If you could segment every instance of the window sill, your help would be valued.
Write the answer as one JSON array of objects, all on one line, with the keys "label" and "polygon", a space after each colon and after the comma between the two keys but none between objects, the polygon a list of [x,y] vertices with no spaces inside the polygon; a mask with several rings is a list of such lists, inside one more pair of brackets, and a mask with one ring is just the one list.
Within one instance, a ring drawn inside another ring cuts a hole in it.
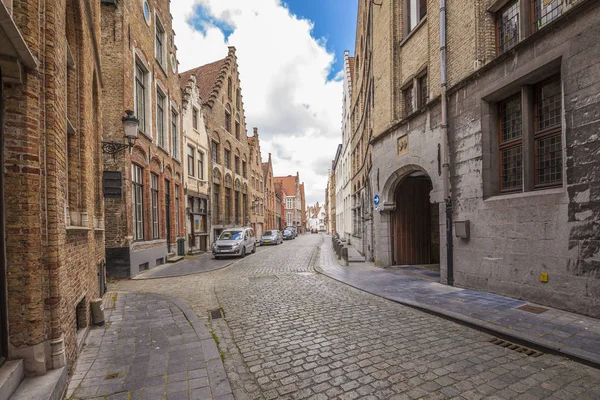
[{"label": "window sill", "polygon": [[403,47],[410,39],[413,35],[415,35],[418,30],[425,24],[427,20],[427,15],[420,20],[420,21],[415,27],[412,31],[410,31],[407,35],[399,44],[400,47]]},{"label": "window sill", "polygon": [[167,69],[156,57],[155,59],[156,63],[160,68],[166,77],[168,77],[168,74]]},{"label": "window sill", "polygon": [[157,145],[157,148],[160,150],[168,156],[170,156],[169,152],[166,149],[159,145]]},{"label": "window sill", "polygon": [[85,226],[66,226],[66,231],[69,232],[88,231],[90,230],[90,228]]},{"label": "window sill", "polygon": [[181,162],[177,157],[173,156],[171,157],[177,164],[181,164]]},{"label": "window sill", "polygon": [[554,195],[563,195],[567,192],[564,187],[558,187],[560,188],[540,189],[525,192],[507,193],[495,195],[484,199],[484,202],[490,202],[508,200],[526,198],[539,196]]},{"label": "window sill", "polygon": [[151,142],[153,142],[153,138],[144,132],[140,130],[138,130],[138,134],[139,132],[140,134]]}]

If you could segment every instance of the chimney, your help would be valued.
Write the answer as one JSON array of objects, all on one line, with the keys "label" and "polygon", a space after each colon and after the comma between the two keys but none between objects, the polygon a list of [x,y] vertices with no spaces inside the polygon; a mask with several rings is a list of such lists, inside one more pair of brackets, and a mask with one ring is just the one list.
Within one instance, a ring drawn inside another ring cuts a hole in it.
[{"label": "chimney", "polygon": [[257,136],[258,134],[258,129],[259,128],[255,127],[253,129],[254,136]]},{"label": "chimney", "polygon": [[271,154],[269,151],[268,156],[268,162],[271,163]]}]

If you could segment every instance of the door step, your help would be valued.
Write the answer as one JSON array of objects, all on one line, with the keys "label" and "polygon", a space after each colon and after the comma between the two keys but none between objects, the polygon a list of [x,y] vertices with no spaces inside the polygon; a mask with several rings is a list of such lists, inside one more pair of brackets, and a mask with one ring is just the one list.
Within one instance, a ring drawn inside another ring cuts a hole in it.
[{"label": "door step", "polygon": [[67,367],[63,367],[58,369],[48,371],[45,375],[33,377],[28,377],[23,380],[21,384],[13,395],[9,400],[61,400],[66,387],[67,379]]},{"label": "door step", "polygon": [[0,400],[8,400],[17,389],[21,383],[24,377],[24,371],[23,360],[15,360],[11,361],[7,361],[0,369]]},{"label": "door step", "polygon": [[167,263],[174,263],[182,260],[185,258],[182,256],[172,256],[167,258]]}]

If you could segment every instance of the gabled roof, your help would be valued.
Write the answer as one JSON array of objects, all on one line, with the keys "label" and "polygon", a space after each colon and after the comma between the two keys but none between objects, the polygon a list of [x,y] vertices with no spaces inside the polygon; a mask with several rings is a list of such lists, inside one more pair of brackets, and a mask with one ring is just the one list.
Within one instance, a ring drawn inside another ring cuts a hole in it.
[{"label": "gabled roof", "polygon": [[196,68],[180,73],[180,83],[184,88],[191,74],[196,77],[198,88],[202,103],[202,105],[208,105],[210,108],[216,98],[221,85],[223,85],[230,65],[235,62],[235,47],[229,47],[229,53],[225,58]]},{"label": "gabled roof", "polygon": [[281,182],[282,185],[284,190],[288,196],[296,196],[297,190],[297,176],[295,175],[289,175],[291,176],[283,177],[274,177],[274,182]]}]

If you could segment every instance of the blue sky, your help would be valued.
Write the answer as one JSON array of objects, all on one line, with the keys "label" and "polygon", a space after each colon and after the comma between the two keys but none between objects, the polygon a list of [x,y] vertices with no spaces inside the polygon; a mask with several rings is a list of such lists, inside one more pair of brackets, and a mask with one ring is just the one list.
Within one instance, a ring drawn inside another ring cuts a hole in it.
[{"label": "blue sky", "polygon": [[354,53],[358,0],[283,0],[293,14],[303,18],[308,19],[314,22],[313,36],[316,38],[325,38],[327,41],[327,50],[334,53],[336,57],[336,63],[330,75],[330,79],[334,77],[336,73],[343,68],[343,54],[344,50],[349,50],[351,55]]}]

